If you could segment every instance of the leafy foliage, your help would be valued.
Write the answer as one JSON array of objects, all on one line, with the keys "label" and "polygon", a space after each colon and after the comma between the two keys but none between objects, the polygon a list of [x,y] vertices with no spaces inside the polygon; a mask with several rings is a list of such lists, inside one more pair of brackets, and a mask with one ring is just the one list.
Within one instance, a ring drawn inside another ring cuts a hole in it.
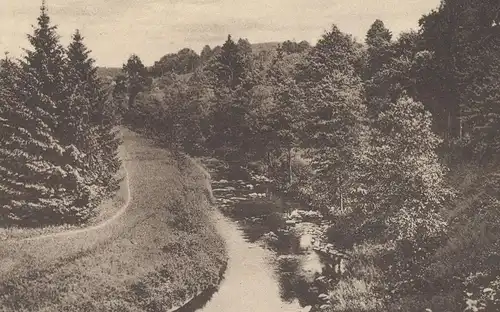
[{"label": "leafy foliage", "polygon": [[[374,311],[418,311],[436,307],[440,310],[465,308],[462,291],[474,262],[481,263],[479,271],[489,276],[466,286],[472,289],[494,288],[497,271],[484,264],[497,245],[496,223],[488,220],[498,219],[495,201],[498,194],[490,194],[497,181],[490,175],[485,175],[475,190],[468,186],[455,189],[448,184],[458,163],[470,162],[480,164],[482,170],[496,172],[499,138],[498,83],[499,79],[498,4],[490,1],[445,0],[437,9],[422,17],[418,31],[403,32],[396,39],[381,20],[376,20],[367,32],[364,46],[334,25],[313,46],[288,40],[277,47],[256,53],[246,38],[235,41],[229,36],[222,46],[203,48],[197,70],[187,75],[164,75],[153,88],[147,89],[136,114],[151,124],[152,131],[176,148],[192,153],[196,151],[223,159],[235,166],[244,167],[250,164],[273,181],[279,189],[299,198],[316,210],[322,210],[331,227],[329,240],[356,255],[359,271],[365,259],[376,277],[364,282],[361,274],[354,274],[339,282],[340,288],[332,297],[361,295]],[[364,305],[334,304],[341,312]],[[473,293],[481,303],[494,306],[495,302]],[[469,257],[458,256],[468,248],[476,251]],[[493,202],[480,200],[485,189]],[[374,246],[380,247],[376,253],[365,255]],[[355,287],[369,287],[369,293]],[[474,200],[468,198],[468,192],[475,194]],[[445,282],[440,282],[432,275],[442,277]],[[486,234],[471,235],[483,229]],[[458,232],[466,230],[467,238]]]},{"label": "leafy foliage", "polygon": [[190,73],[197,69],[201,61],[207,61],[211,56],[212,52],[208,46],[208,51],[205,46],[203,57],[199,56],[196,52],[190,49],[186,48],[181,50],[174,54],[168,54],[163,57],[157,62],[156,61],[152,69],[152,73],[157,76],[161,76],[167,74],[167,73],[184,74]]}]

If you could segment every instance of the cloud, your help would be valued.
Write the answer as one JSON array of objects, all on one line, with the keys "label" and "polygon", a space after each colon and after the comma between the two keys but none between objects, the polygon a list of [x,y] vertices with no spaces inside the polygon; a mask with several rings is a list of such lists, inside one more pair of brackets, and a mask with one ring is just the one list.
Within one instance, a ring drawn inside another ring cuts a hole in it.
[{"label": "cloud", "polygon": [[[416,27],[420,16],[439,5],[439,0],[289,0],[285,1],[271,0],[98,0],[48,0],[49,13],[53,21],[60,26],[58,30],[64,44],[68,43],[71,35],[77,27],[81,30],[98,64],[114,66],[119,66],[131,53],[137,53],[145,63],[151,64],[167,53],[174,52],[186,47],[199,51],[206,44],[214,45],[222,44],[229,33],[236,38],[242,37],[254,42],[282,41],[287,39],[306,40],[312,43],[333,23],[337,24],[341,30],[362,38],[370,25],[376,18],[382,19],[391,30],[396,34],[403,30]],[[22,48],[27,46],[25,34],[32,32],[31,25],[35,23],[41,1],[35,0],[0,0],[0,51],[9,50],[12,55],[19,55]]]},{"label": "cloud", "polygon": [[187,4],[206,5],[210,5],[218,3],[219,3],[223,0],[167,0],[168,3],[173,4]]},{"label": "cloud", "polygon": [[207,23],[182,23],[173,25],[173,30],[182,33],[192,33],[219,34],[257,30],[264,31],[282,31],[288,28],[282,25],[278,25],[271,23],[265,23],[255,19],[229,19],[223,22]]}]

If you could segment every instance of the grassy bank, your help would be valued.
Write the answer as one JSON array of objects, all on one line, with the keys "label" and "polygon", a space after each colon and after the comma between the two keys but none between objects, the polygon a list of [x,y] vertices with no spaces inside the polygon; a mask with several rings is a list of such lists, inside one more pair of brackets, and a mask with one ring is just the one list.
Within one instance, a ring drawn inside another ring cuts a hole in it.
[{"label": "grassy bank", "polygon": [[188,160],[174,159],[168,151],[154,147],[132,132],[126,132],[124,138],[127,154],[125,165],[129,176],[132,199],[126,212],[105,227],[73,235],[29,241],[7,240],[0,246],[0,311],[166,311],[198,292],[218,282],[220,270],[226,262],[224,243],[208,220],[211,207],[207,198],[207,185],[206,176]]}]

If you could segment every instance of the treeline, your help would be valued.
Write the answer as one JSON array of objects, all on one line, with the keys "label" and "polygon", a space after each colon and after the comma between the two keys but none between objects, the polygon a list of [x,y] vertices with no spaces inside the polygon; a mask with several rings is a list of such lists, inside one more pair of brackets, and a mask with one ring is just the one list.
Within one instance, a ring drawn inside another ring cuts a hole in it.
[{"label": "treeline", "polygon": [[120,142],[115,129],[115,121],[109,104],[111,97],[103,87],[96,74],[96,67],[78,31],[73,35],[71,44],[66,48],[60,44],[56,26],[51,25],[46,7],[42,6],[37,25],[28,37],[31,48],[27,50],[24,58],[16,60],[7,57],[0,62],[0,225],[34,226],[81,223],[95,215],[98,204],[114,192],[118,184],[115,175],[120,165],[117,152]]},{"label": "treeline", "polygon": [[[459,311],[471,306],[496,310],[498,304],[482,293],[473,303],[463,295],[471,289],[496,289],[498,273],[489,255],[499,244],[498,206],[498,158],[500,133],[499,88],[500,35],[499,4],[493,1],[446,0],[438,8],[420,19],[418,31],[405,32],[395,39],[381,20],[375,21],[367,32],[364,44],[358,42],[333,25],[315,45],[283,43],[274,51],[255,53],[246,39],[233,40],[230,35],[222,46],[212,49],[205,47],[199,58],[194,51],[182,50],[175,56],[169,55],[148,70],[135,55],[124,66],[124,75],[117,81],[115,96],[127,108],[125,118],[130,125],[140,128],[172,148],[195,154],[215,157],[260,171],[273,179],[282,190],[323,212],[332,225],[328,238],[339,248],[356,252],[365,249],[363,271],[368,266],[378,274],[344,280],[345,293],[337,293],[338,304],[333,306],[335,311],[422,311],[428,308],[438,311]],[[471,166],[485,175],[477,175],[469,186],[455,180],[463,166]],[[459,232],[465,229],[474,236],[465,237]],[[459,253],[470,249],[475,251],[466,257]]]}]

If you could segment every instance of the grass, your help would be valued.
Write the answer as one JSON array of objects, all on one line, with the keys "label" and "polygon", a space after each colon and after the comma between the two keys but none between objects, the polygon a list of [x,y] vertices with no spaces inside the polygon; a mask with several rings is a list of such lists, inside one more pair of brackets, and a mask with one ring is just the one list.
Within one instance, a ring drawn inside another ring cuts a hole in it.
[{"label": "grass", "polygon": [[132,198],[131,204],[125,213],[105,227],[71,236],[28,241],[9,240],[0,246],[0,311],[166,311],[199,291],[218,282],[220,270],[226,262],[225,246],[209,220],[211,206],[205,194],[207,186],[206,175],[188,161],[181,165],[167,150],[153,147],[135,134],[127,131],[124,138],[128,154],[125,165],[129,173]]}]

